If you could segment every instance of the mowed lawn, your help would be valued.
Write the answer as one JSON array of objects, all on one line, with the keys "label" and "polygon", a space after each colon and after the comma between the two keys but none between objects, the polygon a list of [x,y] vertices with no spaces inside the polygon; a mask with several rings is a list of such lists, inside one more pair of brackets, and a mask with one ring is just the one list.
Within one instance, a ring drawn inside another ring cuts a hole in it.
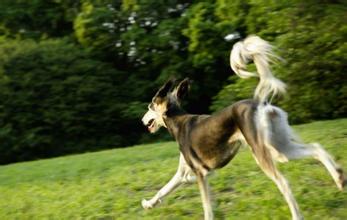
[{"label": "mowed lawn", "polygon": [[[124,219],[128,220],[141,219],[204,219],[197,184],[185,185],[178,189],[164,200],[162,204],[151,210],[143,210],[141,206],[141,199],[153,196],[171,177],[175,173],[179,154],[177,143],[172,142],[166,142],[105,151],[9,165],[0,167],[0,220],[15,219],[21,220],[30,219]],[[290,219],[290,214],[285,201],[273,182],[267,178],[257,166],[252,157],[249,149],[245,146],[230,164],[211,175],[209,181],[212,189],[214,210],[217,219]],[[289,182],[305,218],[310,219],[347,219],[347,190],[340,192],[324,167],[318,162],[313,159],[306,159],[278,165],[280,169]],[[306,142],[318,141],[332,154],[339,164],[347,170],[347,119],[317,122],[293,127]]]}]

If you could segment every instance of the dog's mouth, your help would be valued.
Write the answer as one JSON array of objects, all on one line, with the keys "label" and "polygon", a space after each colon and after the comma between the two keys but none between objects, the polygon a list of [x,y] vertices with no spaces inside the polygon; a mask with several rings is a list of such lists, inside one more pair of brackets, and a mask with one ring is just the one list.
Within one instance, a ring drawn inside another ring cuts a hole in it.
[{"label": "dog's mouth", "polygon": [[146,124],[148,125],[146,125],[149,131],[152,131],[155,125],[155,121],[156,120],[152,119]]}]

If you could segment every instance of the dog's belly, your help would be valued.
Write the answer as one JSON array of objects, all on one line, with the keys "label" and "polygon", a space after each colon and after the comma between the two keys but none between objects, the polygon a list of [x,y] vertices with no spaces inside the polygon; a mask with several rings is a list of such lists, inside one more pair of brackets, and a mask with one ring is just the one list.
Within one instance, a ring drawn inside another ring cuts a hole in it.
[{"label": "dog's belly", "polygon": [[208,151],[200,148],[198,152],[197,153],[198,155],[207,166],[211,169],[216,169],[224,167],[224,166],[230,162],[230,160],[234,158],[234,157],[237,153],[241,145],[241,142],[237,141],[231,143],[229,142],[222,143],[217,146],[213,147],[208,147]]}]

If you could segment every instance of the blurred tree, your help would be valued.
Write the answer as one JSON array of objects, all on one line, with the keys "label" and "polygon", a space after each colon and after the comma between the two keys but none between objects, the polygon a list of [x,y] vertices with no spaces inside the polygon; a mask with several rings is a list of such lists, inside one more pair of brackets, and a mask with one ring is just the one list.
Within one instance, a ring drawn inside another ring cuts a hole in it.
[{"label": "blurred tree", "polygon": [[35,39],[51,37],[58,37],[71,34],[72,32],[72,22],[78,11],[80,6],[80,1],[68,0],[35,0],[31,1],[15,0],[1,0],[0,15],[0,35],[4,35],[8,37],[14,37],[35,38]]},{"label": "blurred tree", "polygon": [[[292,1],[282,2],[272,1],[268,4],[264,4],[264,1],[254,1],[249,5],[247,17],[242,26],[246,27],[247,34],[257,33],[267,40],[273,41],[278,48],[278,52],[287,62],[274,64],[274,73],[288,84],[288,95],[278,103],[282,107],[289,112],[290,120],[294,122],[305,122],[312,119],[325,119],[346,116],[346,78],[343,71],[346,67],[346,26],[345,21],[347,17],[346,12],[346,5],[338,2],[314,1]],[[255,82],[237,79],[231,81],[232,85],[226,86],[216,97],[211,109],[217,110],[241,98],[249,98]]]},{"label": "blurred tree", "polygon": [[[181,30],[184,26],[184,20],[181,16],[189,5],[183,1],[161,1],[148,0],[144,1],[132,1],[114,2],[111,4],[99,4],[91,1],[84,4],[81,12],[76,19],[74,23],[75,32],[79,43],[91,50],[93,54],[104,61],[111,62],[118,69],[126,71],[127,80],[123,84],[127,91],[129,97],[136,97],[132,102],[132,109],[137,107],[139,111],[150,99],[156,88],[170,77],[181,77],[187,70],[187,55],[186,51],[187,45],[187,39],[181,35]],[[124,112],[129,118],[132,111],[128,113]],[[134,116],[130,119],[138,121]]]},{"label": "blurred tree", "polygon": [[121,97],[125,94],[121,85],[124,80],[124,74],[106,63],[90,59],[88,53],[66,40],[56,40],[42,41],[38,44],[31,41],[8,41],[0,46],[0,51],[7,50],[13,48],[13,52],[2,58],[4,78],[1,82],[0,127],[1,127],[0,138],[2,144],[0,148],[0,163],[58,155],[68,153],[97,149],[114,146],[121,146],[133,144],[135,139],[128,138],[137,133],[135,128],[132,132],[126,129],[127,123],[122,116],[127,97]]}]

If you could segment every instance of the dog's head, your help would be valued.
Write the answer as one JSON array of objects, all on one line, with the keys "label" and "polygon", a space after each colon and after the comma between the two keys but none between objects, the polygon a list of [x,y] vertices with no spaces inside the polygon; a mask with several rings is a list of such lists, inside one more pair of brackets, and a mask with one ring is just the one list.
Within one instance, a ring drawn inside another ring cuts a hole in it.
[{"label": "dog's head", "polygon": [[145,114],[142,119],[143,124],[148,128],[149,132],[154,133],[159,130],[159,128],[163,126],[166,127],[165,120],[169,112],[180,107],[181,100],[187,93],[189,89],[190,81],[187,77],[186,79],[182,80],[176,87],[177,81],[175,80],[170,80],[165,83],[157,92],[152,99],[152,102],[148,106],[148,110]]}]

